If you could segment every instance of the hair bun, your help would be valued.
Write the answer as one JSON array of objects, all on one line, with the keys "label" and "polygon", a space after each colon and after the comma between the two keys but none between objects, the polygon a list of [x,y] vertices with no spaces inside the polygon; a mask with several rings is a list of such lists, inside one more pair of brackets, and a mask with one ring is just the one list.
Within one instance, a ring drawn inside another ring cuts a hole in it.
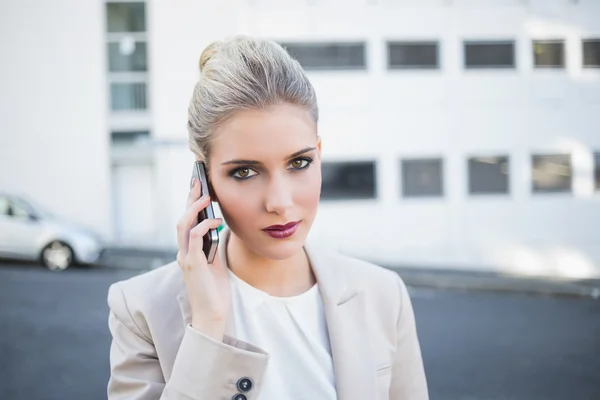
[{"label": "hair bun", "polygon": [[208,61],[217,53],[218,42],[213,42],[206,47],[201,54],[199,62],[199,67],[201,74],[203,70]]}]

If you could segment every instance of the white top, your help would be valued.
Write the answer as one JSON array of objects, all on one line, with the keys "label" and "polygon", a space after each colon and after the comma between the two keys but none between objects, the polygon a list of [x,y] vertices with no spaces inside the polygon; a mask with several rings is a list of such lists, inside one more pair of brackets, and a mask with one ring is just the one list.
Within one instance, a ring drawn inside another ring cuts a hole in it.
[{"label": "white top", "polygon": [[315,400],[333,400],[337,398],[329,339],[320,291],[316,284],[305,292],[297,296],[281,298],[272,296],[253,287],[242,280],[229,270],[231,285],[236,338],[256,346],[269,353],[270,358],[263,385],[258,400]]}]

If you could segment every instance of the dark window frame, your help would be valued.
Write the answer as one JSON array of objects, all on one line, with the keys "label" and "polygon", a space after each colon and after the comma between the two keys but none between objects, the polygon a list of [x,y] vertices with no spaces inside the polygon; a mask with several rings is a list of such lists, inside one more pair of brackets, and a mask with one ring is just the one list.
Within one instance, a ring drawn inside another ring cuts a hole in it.
[{"label": "dark window frame", "polygon": [[[279,44],[295,59],[301,64],[302,68],[306,71],[366,71],[368,68],[368,43],[365,41],[310,41],[278,41]],[[305,59],[303,64],[302,56],[294,53],[294,47],[306,50],[310,48],[321,50],[329,46],[337,46],[350,48],[353,46],[359,46],[362,52],[360,65],[324,65],[311,65],[306,63]]]},{"label": "dark window frame", "polygon": [[[400,185],[401,197],[404,199],[443,199],[446,195],[446,185],[445,172],[446,162],[445,158],[440,156],[441,157],[428,157],[416,158],[418,157],[404,158],[400,159],[400,169],[401,173],[400,180]],[[439,163],[439,188],[435,192],[427,193],[413,193],[411,188],[408,190],[409,181],[407,178],[407,164],[412,164],[425,163],[427,162],[434,162]]]},{"label": "dark window frame", "polygon": [[[505,71],[517,69],[517,41],[513,39],[465,39],[463,42],[463,68],[468,71],[493,70],[500,70]],[[469,46],[505,46],[510,44],[512,52],[512,60],[511,64],[469,64]]]},{"label": "dark window frame", "polygon": [[111,136],[111,141],[113,145],[117,144],[121,144],[130,143],[149,140],[151,135],[150,130],[114,130],[110,132]]},{"label": "dark window frame", "polygon": [[593,153],[594,161],[594,191],[599,192],[600,192],[600,151],[597,151]]},{"label": "dark window frame", "polygon": [[[142,82],[136,81],[129,81],[125,82],[111,82],[109,86],[110,100],[109,109],[113,112],[133,112],[148,111],[150,107],[149,106],[149,99],[148,86],[147,82],[143,81]],[[142,106],[140,107],[131,107],[133,108],[119,106],[119,102],[124,101],[120,97],[115,95],[114,91],[120,90],[117,88],[122,88],[128,85],[133,86],[143,86],[143,101],[141,102]]]},{"label": "dark window frame", "polygon": [[[532,44],[533,66],[536,69],[554,69],[558,70],[566,68],[566,41],[563,39],[533,39],[531,43]],[[560,54],[560,64],[540,64],[539,62],[544,60],[540,60],[535,47],[539,45],[551,45],[559,45],[561,53]]]},{"label": "dark window frame", "polygon": [[[439,40],[387,40],[386,42],[387,70],[441,70],[441,48]],[[416,47],[421,46],[430,46],[434,47],[435,55],[435,64],[420,64],[416,63],[410,64],[392,64],[392,48],[396,46]]]},{"label": "dark window frame", "polygon": [[[120,73],[124,72],[126,73],[130,72],[134,73],[143,72],[148,72],[148,48],[146,40],[135,40],[136,51],[128,56],[118,55],[124,59],[130,58],[126,63],[134,68],[120,68],[119,62],[111,58],[111,48],[115,46],[119,46],[120,42],[117,40],[112,40],[107,42],[107,65],[109,73]],[[134,56],[136,53],[138,44],[142,50],[136,58]],[[143,68],[135,68],[139,65],[136,63],[141,61],[143,64]]]},{"label": "dark window frame", "polygon": [[[581,48],[582,54],[582,67],[586,69],[600,69],[600,38],[588,38],[582,40]],[[586,44],[593,44],[598,46],[598,53],[594,54],[587,54],[586,49]],[[593,58],[592,55],[596,56],[595,57],[595,64],[591,64],[585,61],[590,61],[591,58]]]},{"label": "dark window frame", "polygon": [[[511,157],[507,154],[485,155],[473,155],[466,156],[467,172],[467,189],[470,196],[476,197],[499,196],[509,196],[511,193],[511,182],[510,169]],[[496,190],[486,190],[478,189],[474,187],[475,180],[473,174],[474,172],[472,168],[474,166],[473,162],[475,162],[479,159],[498,159],[500,163],[506,163],[508,169],[505,175],[506,179],[505,185],[502,189]]]},{"label": "dark window frame", "polygon": [[376,200],[378,196],[377,178],[378,162],[374,160],[333,160],[323,161],[321,167],[322,173],[331,165],[335,165],[339,167],[348,167],[367,166],[372,169],[371,174],[372,172],[372,187],[368,188],[368,193],[360,194],[357,192],[352,192],[352,188],[344,193],[345,189],[339,190],[339,188],[332,189],[328,189],[328,182],[323,179],[322,183],[320,200],[324,202],[337,201],[353,201]]},{"label": "dark window frame", "polygon": [[[573,184],[574,182],[572,156],[570,153],[536,153],[531,155],[531,193],[535,195],[552,194],[573,194]],[[569,173],[570,171],[569,180],[569,184],[568,188],[560,189],[550,189],[536,188],[536,181],[534,177],[536,162],[537,159],[547,158],[550,157],[557,157],[566,158],[568,161]]]},{"label": "dark window frame", "polygon": [[[108,33],[140,33],[147,32],[148,28],[147,12],[147,5],[145,1],[124,1],[122,2],[106,2],[104,7],[105,17],[105,25],[104,30]],[[140,22],[141,28],[132,30],[112,29],[110,25],[111,21],[110,22],[109,7],[121,7],[125,8],[129,6],[130,7],[141,7],[143,15],[140,21],[136,21],[134,17],[134,13],[128,15],[131,19],[132,26],[136,24]]]}]

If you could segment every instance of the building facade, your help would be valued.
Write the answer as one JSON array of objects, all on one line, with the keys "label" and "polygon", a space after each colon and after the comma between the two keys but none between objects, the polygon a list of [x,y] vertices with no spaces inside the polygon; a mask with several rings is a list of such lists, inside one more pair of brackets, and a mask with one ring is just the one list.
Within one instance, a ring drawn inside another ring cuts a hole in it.
[{"label": "building facade", "polygon": [[600,276],[600,137],[597,119],[600,109],[600,2],[587,0],[273,0],[80,2],[60,0],[30,8],[26,2],[1,5],[3,54],[15,62],[2,64],[3,96],[0,161],[2,185],[37,197],[58,212],[96,228],[117,245],[176,246],[175,224],[184,209],[193,159],[187,145],[187,108],[197,76],[200,52],[212,41],[242,33],[278,40],[303,64],[318,93],[321,118],[319,129],[323,142],[323,200],[311,236],[350,254],[387,265],[487,269],[538,275],[579,277]]}]

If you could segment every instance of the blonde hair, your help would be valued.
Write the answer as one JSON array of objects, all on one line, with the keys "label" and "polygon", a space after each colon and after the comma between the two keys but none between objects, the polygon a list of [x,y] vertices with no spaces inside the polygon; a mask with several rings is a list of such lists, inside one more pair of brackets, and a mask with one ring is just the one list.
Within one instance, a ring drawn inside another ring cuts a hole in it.
[{"label": "blonde hair", "polygon": [[289,55],[283,47],[273,41],[245,36],[237,36],[232,39],[214,42],[205,48],[200,57],[200,77],[195,86],[188,110],[188,125],[190,149],[198,159],[207,163],[209,158],[212,145],[212,134],[217,127],[233,115],[238,110],[261,109],[277,104],[286,102],[300,106],[307,110],[316,124],[318,123],[318,109],[315,91],[299,63]]}]

